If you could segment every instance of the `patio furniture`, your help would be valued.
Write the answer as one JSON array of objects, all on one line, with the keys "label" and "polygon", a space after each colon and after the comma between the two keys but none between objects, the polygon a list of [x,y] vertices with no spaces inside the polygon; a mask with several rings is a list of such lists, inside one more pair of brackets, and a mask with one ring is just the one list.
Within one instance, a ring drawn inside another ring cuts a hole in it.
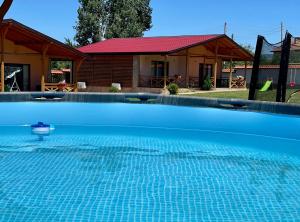
[{"label": "patio furniture", "polygon": [[243,77],[236,77],[238,78],[233,78],[231,82],[231,88],[246,88],[246,79]]},{"label": "patio furniture", "polygon": [[86,82],[78,82],[77,84],[77,88],[80,89],[84,90],[88,88],[87,87]]},{"label": "patio furniture", "polygon": [[212,88],[216,88],[216,83],[214,77],[211,77],[211,84]]},{"label": "patio furniture", "polygon": [[69,84],[67,83],[63,85],[64,84],[54,83],[45,83],[45,91],[56,92],[77,92],[77,84]]},{"label": "patio furniture", "polygon": [[199,88],[199,78],[197,77],[189,77],[189,87],[192,88]]},{"label": "patio furniture", "polygon": [[112,83],[112,87],[114,87],[118,89],[120,92],[122,89],[121,84],[119,83]]}]

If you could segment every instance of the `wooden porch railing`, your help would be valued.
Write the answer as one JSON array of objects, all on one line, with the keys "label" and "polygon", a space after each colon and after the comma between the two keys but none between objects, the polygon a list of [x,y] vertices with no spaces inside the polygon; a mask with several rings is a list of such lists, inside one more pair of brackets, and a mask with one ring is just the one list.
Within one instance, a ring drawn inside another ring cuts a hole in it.
[{"label": "wooden porch railing", "polygon": [[45,83],[44,87],[45,91],[60,92],[76,92],[78,91],[77,86],[77,84],[66,84],[50,83]]},{"label": "wooden porch railing", "polygon": [[[189,87],[194,88],[201,88],[200,86],[199,77],[189,77]],[[214,78],[211,78],[212,88],[213,88],[215,87]]]},{"label": "wooden porch railing", "polygon": [[216,88],[216,83],[214,77],[211,77],[211,80],[212,88]]},{"label": "wooden porch railing", "polygon": [[189,87],[192,88],[199,88],[199,78],[197,77],[189,77]]},{"label": "wooden porch railing", "polygon": [[[231,82],[231,88],[246,88],[246,79],[244,78],[233,78]],[[216,85],[214,84],[217,84],[217,87],[224,87],[229,88],[229,79],[217,79],[217,83],[214,82],[214,78],[211,78],[212,88],[215,88]],[[189,87],[194,88],[200,88],[199,83],[199,78],[197,77],[189,77]]]},{"label": "wooden porch railing", "polygon": [[233,78],[231,82],[231,88],[246,88],[246,79],[244,78]]},{"label": "wooden porch railing", "polygon": [[[158,77],[143,75],[139,75],[139,87],[143,87],[158,88],[163,88],[164,86],[164,77]],[[169,85],[171,83],[175,83],[181,87],[185,87],[185,79],[179,76],[168,76],[166,80],[167,85]]]}]

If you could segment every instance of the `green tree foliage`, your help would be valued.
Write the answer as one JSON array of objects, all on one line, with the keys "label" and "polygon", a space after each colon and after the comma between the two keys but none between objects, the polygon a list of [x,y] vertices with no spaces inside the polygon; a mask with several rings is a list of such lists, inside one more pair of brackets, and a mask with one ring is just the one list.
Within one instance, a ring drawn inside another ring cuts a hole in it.
[{"label": "green tree foliage", "polygon": [[[254,55],[254,48],[249,44],[247,45],[241,45],[243,48],[251,54]],[[234,69],[235,66],[242,66],[244,65],[244,61],[233,61],[232,65]],[[223,68],[230,68],[230,62],[224,62]],[[246,64],[251,65],[252,65],[252,62],[249,62]]]},{"label": "green tree foliage", "polygon": [[293,63],[296,64],[294,63],[299,64],[300,62],[300,51],[292,50],[291,49],[290,56],[290,63]]},{"label": "green tree foliage", "polygon": [[143,36],[143,33],[152,27],[152,9],[150,6],[150,0],[79,0],[80,6],[78,10],[78,20],[75,27],[76,31],[75,41],[78,43],[78,46],[83,46],[100,41],[104,38],[133,37],[138,37]]},{"label": "green tree foliage", "polygon": [[109,14],[108,18],[107,31],[105,37],[108,38],[116,38],[137,37],[141,37],[145,31],[149,30],[152,26],[152,9],[150,6],[150,0],[108,0],[108,8]]},{"label": "green tree foliage", "polygon": [[64,69],[68,69],[72,68],[72,62],[70,61],[66,61],[52,60],[51,63],[51,69],[61,70]]},{"label": "green tree foliage", "polygon": [[83,46],[100,41],[104,36],[106,25],[107,16],[108,16],[106,8],[107,0],[79,0],[80,6],[78,10],[78,19],[77,23],[75,27],[76,31],[75,39],[79,46]]},{"label": "green tree foliage", "polygon": [[[269,55],[262,55],[260,60],[260,64],[263,65],[271,65],[269,64],[275,65],[279,65],[281,60],[281,51],[278,51],[274,53]],[[299,64],[300,62],[300,52],[295,50],[291,50],[290,53],[289,63],[292,64]]]},{"label": "green tree foliage", "polygon": [[73,48],[77,48],[76,42],[75,44],[70,38],[65,38],[65,44]]}]

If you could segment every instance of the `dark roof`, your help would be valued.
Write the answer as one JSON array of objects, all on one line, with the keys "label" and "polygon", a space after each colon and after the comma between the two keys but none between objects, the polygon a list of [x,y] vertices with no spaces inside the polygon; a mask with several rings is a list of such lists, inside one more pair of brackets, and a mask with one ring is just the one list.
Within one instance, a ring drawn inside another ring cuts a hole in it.
[{"label": "dark roof", "polygon": [[35,30],[27,26],[12,19],[4,19],[1,25],[1,29],[7,27],[7,33],[6,38],[16,44],[22,45],[33,50],[38,52],[42,52],[46,44],[50,45],[49,46],[47,54],[50,56],[56,57],[76,59],[84,58],[86,56],[82,52],[46,35]]}]

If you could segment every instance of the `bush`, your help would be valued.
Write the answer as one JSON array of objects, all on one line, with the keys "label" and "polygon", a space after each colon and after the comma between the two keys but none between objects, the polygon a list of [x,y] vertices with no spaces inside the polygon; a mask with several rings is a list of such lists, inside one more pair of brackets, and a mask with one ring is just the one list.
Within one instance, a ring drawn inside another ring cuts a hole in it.
[{"label": "bush", "polygon": [[4,91],[6,92],[10,92],[10,87],[7,85],[4,86]]},{"label": "bush", "polygon": [[202,88],[204,90],[210,90],[212,87],[212,82],[210,78],[211,77],[208,77],[204,80]]},{"label": "bush", "polygon": [[113,93],[117,93],[121,91],[116,87],[115,86],[111,86],[109,90],[109,92]]},{"label": "bush", "polygon": [[177,84],[173,83],[172,83],[170,84],[169,84],[167,88],[171,95],[177,95],[179,90],[179,86]]}]

